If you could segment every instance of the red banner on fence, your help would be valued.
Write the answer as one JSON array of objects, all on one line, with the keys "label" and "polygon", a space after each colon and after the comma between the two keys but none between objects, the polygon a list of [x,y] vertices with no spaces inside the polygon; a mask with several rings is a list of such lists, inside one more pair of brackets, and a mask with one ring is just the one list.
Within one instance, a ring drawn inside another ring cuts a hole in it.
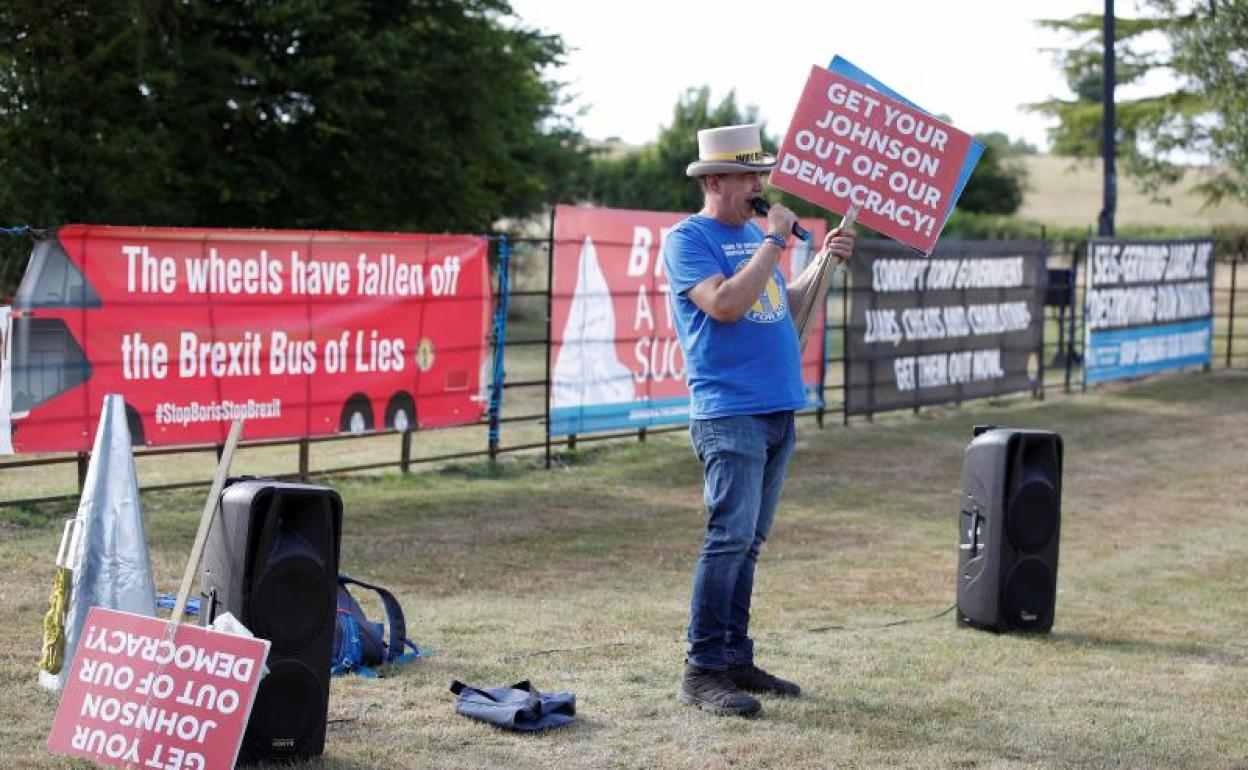
[{"label": "red banner on fence", "polygon": [[[556,207],[553,263],[551,343],[552,369],[551,434],[562,435],[617,429],[629,429],[688,420],[689,393],[685,379],[685,365],[671,315],[662,251],[667,232],[688,215],[683,214],[568,206]],[[812,234],[811,243],[797,241],[782,254],[779,267],[787,279],[807,264],[821,243],[826,223],[816,218],[801,221]],[[803,379],[813,394],[820,381],[822,345],[809,344],[803,356]],[[811,338],[822,340],[824,315],[818,314]]]},{"label": "red banner on fence", "polygon": [[490,324],[490,292],[484,237],[364,233],[100,227],[73,225],[38,243],[13,305],[12,343],[5,361],[11,385],[15,451],[88,450],[104,394],[119,393],[125,398],[134,442],[161,445],[222,442],[234,417],[247,417],[244,438],[297,438],[331,433],[469,424],[479,421],[484,407],[482,378]]},{"label": "red banner on fence", "polygon": [[972,139],[969,135],[917,109],[821,67],[813,68],[780,150],[777,164],[769,183],[827,209],[844,214],[853,203],[860,207],[858,221],[875,231],[927,253],[933,248],[951,210],[950,197],[954,194]]},{"label": "red banner on fence", "polygon": [[267,640],[242,637],[124,612],[94,607],[90,611],[47,743],[49,751],[116,766],[170,770],[228,770],[234,766],[269,647]]}]

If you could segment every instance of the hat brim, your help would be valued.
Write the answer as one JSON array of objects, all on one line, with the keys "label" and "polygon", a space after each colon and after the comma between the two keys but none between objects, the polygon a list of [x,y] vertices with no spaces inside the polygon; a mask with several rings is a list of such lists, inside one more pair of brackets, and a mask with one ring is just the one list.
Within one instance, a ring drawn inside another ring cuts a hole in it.
[{"label": "hat brim", "polygon": [[714,174],[758,173],[772,170],[776,164],[776,158],[771,155],[764,155],[761,160],[751,163],[721,160],[707,161],[695,161],[687,166],[686,173],[688,177],[695,177]]}]

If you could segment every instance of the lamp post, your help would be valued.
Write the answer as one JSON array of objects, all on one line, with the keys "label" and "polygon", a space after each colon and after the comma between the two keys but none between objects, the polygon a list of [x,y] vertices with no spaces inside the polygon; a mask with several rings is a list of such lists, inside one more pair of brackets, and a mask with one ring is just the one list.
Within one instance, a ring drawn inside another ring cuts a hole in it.
[{"label": "lamp post", "polygon": [[1102,101],[1103,109],[1102,132],[1103,180],[1103,206],[1098,218],[1098,235],[1102,237],[1113,237],[1116,202],[1116,171],[1115,166],[1116,136],[1115,97],[1115,63],[1114,46],[1115,32],[1114,5],[1113,0],[1105,0],[1103,22],[1103,78]]}]

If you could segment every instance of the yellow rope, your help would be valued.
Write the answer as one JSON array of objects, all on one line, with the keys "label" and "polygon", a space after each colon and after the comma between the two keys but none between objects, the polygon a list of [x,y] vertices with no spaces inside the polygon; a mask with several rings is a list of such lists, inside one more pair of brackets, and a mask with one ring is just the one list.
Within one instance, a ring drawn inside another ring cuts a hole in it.
[{"label": "yellow rope", "polygon": [[38,664],[40,668],[51,674],[58,674],[62,668],[65,642],[65,623],[69,601],[71,570],[65,567],[57,567],[53,586],[49,599],[49,608],[43,619],[43,635],[42,656]]}]

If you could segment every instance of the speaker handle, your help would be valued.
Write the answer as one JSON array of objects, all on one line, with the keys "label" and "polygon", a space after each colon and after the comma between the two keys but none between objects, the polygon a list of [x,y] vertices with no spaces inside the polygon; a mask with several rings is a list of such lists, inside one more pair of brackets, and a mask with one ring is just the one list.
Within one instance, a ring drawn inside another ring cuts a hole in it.
[{"label": "speaker handle", "polygon": [[960,545],[960,550],[969,551],[971,558],[975,558],[978,554],[980,549],[980,522],[984,520],[979,514],[978,506],[975,506],[972,510],[962,509],[961,514],[969,519],[969,525],[967,530],[968,542]]},{"label": "speaker handle", "polygon": [[201,603],[201,611],[205,620],[204,626],[210,625],[215,620],[218,606],[218,591],[216,587],[212,587],[206,595],[201,593],[201,599],[207,600]]}]

